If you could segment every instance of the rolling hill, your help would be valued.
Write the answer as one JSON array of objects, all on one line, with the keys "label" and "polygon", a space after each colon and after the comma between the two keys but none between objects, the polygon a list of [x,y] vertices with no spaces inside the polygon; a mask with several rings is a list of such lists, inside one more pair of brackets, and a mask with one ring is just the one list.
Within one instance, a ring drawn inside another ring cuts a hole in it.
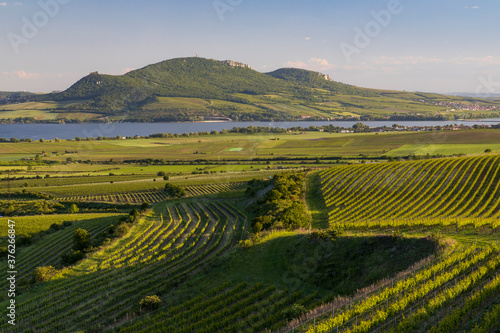
[{"label": "rolling hill", "polygon": [[[497,117],[500,106],[491,101],[424,93],[379,90],[362,88],[334,81],[327,75],[302,69],[284,68],[268,73],[261,73],[252,69],[247,65],[229,60],[223,61],[195,57],[171,59],[117,76],[101,74],[95,71],[84,77],[63,92],[31,96],[29,102],[37,101],[39,108],[21,103],[0,105],[0,118],[24,117],[26,121],[33,115],[32,120],[42,121],[46,120],[57,121],[75,119],[86,121],[100,119],[134,121],[196,121],[226,118],[234,120],[277,120],[318,119],[404,120],[455,119],[464,118]],[[29,114],[30,109],[39,111]]]}]

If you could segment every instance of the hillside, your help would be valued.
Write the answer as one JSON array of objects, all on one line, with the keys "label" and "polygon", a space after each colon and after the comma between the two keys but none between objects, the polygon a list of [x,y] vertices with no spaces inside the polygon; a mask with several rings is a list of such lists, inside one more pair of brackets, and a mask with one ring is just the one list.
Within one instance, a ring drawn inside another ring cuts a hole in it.
[{"label": "hillside", "polygon": [[[331,224],[365,228],[365,221],[376,221],[375,226],[386,225],[390,226],[407,225],[415,226],[425,225],[431,221],[459,229],[467,225],[494,229],[498,227],[498,218],[500,214],[500,196],[499,185],[500,155],[483,155],[474,157],[439,159],[409,162],[401,162],[337,167],[322,173],[322,188]],[[371,209],[365,209],[368,204]]]},{"label": "hillside", "polygon": [[71,120],[88,121],[98,119],[136,121],[195,121],[228,118],[235,120],[294,120],[306,118],[312,119],[415,120],[474,118],[496,117],[500,108],[499,102],[463,97],[454,97],[434,94],[368,89],[337,82],[327,75],[302,69],[284,68],[268,73],[261,73],[244,64],[232,61],[221,61],[196,57],[171,59],[117,76],[94,72],[84,77],[63,92],[32,96],[29,101],[40,102],[35,105],[18,102],[0,106],[0,119],[16,119],[20,121],[56,121]]}]

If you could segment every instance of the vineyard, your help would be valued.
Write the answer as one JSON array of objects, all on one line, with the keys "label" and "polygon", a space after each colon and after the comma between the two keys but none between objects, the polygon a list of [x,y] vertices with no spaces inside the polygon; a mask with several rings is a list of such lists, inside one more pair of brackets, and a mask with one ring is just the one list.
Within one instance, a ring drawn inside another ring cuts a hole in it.
[{"label": "vineyard", "polygon": [[[141,316],[141,310],[138,306],[140,299],[147,295],[165,295],[191,273],[201,270],[230,249],[245,236],[247,224],[246,218],[235,208],[224,202],[194,202],[189,201],[179,204],[157,205],[154,211],[139,222],[128,235],[74,267],[65,271],[63,279],[57,279],[45,284],[43,291],[29,296],[20,301],[16,308],[19,321],[14,332],[43,332],[88,330],[95,327],[108,328],[127,323]],[[53,239],[40,247],[56,244],[60,247],[64,247],[64,241]],[[8,324],[2,321],[0,329],[6,330]],[[284,297],[281,293],[274,292],[275,297]],[[64,320],[71,317],[72,321]]]},{"label": "vineyard", "polygon": [[259,332],[268,329],[275,330],[286,325],[282,312],[292,305],[297,304],[309,309],[322,303],[316,300],[317,296],[313,294],[306,296],[300,291],[293,293],[286,290],[279,290],[274,286],[265,287],[261,282],[253,286],[243,283],[231,288],[229,282],[219,287],[199,296],[146,319],[119,330],[123,333],[142,332],[197,332],[204,333],[221,331],[228,332]]},{"label": "vineyard", "polygon": [[390,226],[394,221],[401,220],[412,225],[434,223],[470,225],[488,225],[494,229],[498,227],[497,219],[500,215],[500,156],[491,156],[439,159],[420,161],[346,166],[330,169],[321,173],[322,186],[325,202],[329,210],[329,220],[332,225],[345,223],[348,228],[358,223],[386,225]]},{"label": "vineyard", "polygon": [[[168,200],[170,199],[166,193],[160,189],[156,191],[148,191],[140,192],[122,193],[102,195],[88,195],[59,198],[60,201],[78,201],[101,202],[122,203],[139,204],[144,202],[155,203]],[[216,184],[196,185],[192,185],[184,186],[189,196],[211,195],[219,193],[234,191],[240,191],[246,189],[246,183],[241,182],[237,183]]]},{"label": "vineyard", "polygon": [[[16,223],[16,232],[18,236],[30,236],[40,232],[48,230],[52,224],[61,225],[66,222],[72,223],[76,221],[83,221],[99,219],[101,218],[111,216],[107,214],[61,214],[61,215],[18,217],[12,218]],[[7,244],[8,228],[7,218],[0,218],[0,246],[6,246]]]},{"label": "vineyard", "polygon": [[432,262],[404,278],[389,280],[384,288],[372,294],[366,294],[354,301],[350,299],[330,303],[321,307],[322,315],[317,315],[310,319],[306,318],[291,325],[295,332],[317,333],[322,332],[460,332],[486,332],[499,327],[497,323],[500,292],[500,256],[498,247],[472,248],[460,249],[443,260]]},{"label": "vineyard", "polygon": [[[282,200],[261,214],[263,221],[289,201],[300,196],[274,180],[258,179],[253,182],[218,182],[211,177],[172,182],[186,189],[187,198],[171,200],[162,189],[166,183],[137,180],[123,183],[48,187],[69,207],[72,201],[140,204],[147,201],[153,205],[142,213],[132,207],[123,233],[101,243],[73,266],[62,267],[61,255],[70,253],[75,229],[86,229],[93,239],[113,230],[123,220],[124,214],[76,214],[15,217],[17,236],[34,236],[35,242],[17,247],[17,276],[20,282],[16,306],[17,325],[13,327],[5,321],[0,322],[0,332],[273,332],[280,333],[357,332],[497,332],[500,319],[500,248],[495,240],[500,228],[500,154],[415,161],[344,165],[303,175],[305,179],[316,179],[306,195],[310,211],[322,210],[324,224],[328,220],[331,230],[288,230],[282,223],[281,228],[254,234],[252,207],[270,205],[269,196]],[[50,265],[60,269],[49,282],[37,283],[30,279],[35,268]],[[7,218],[0,218],[0,246],[7,246]],[[162,301],[155,309],[144,307],[142,301],[153,295]],[[324,204],[322,208],[310,205],[312,195]],[[7,294],[0,295],[0,307],[8,307]],[[355,279],[360,275],[373,278],[365,283]],[[336,289],[345,280],[353,281],[351,290],[345,285]],[[7,261],[1,260],[0,270],[8,272]],[[256,190],[241,194],[251,184]],[[424,253],[424,243],[433,245]],[[334,266],[339,261],[346,266]]]},{"label": "vineyard", "polygon": [[[109,229],[112,224],[117,225],[120,215],[108,214],[81,214],[80,216],[76,215],[73,223],[69,226],[61,230],[51,233],[28,247],[19,248],[17,252],[18,260],[17,272],[19,278],[30,277],[35,268],[49,265],[56,266],[60,263],[61,255],[69,252],[73,243],[73,234],[76,229],[81,228],[86,230],[94,237],[105,230]],[[6,260],[0,263],[0,269],[5,272],[8,270]],[[27,224],[27,218],[22,219],[16,219],[16,224]],[[67,218],[63,221],[72,221]]]}]

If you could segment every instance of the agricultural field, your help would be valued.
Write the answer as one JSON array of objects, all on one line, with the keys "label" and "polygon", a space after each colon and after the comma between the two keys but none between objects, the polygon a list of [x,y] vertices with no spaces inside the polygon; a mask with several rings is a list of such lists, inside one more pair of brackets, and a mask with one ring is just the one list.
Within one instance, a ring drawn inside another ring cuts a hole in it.
[{"label": "agricultural field", "polygon": [[[500,129],[478,129],[474,130],[449,131],[366,133],[294,132],[281,134],[267,133],[211,135],[203,135],[188,137],[113,140],[101,140],[83,141],[67,140],[38,142],[0,142],[0,162],[25,157],[34,158],[37,154],[43,160],[71,165],[76,161],[88,161],[87,168],[97,168],[90,163],[108,163],[110,168],[119,162],[153,159],[163,160],[167,162],[188,164],[198,160],[203,160],[220,163],[238,161],[245,165],[256,159],[272,159],[283,158],[299,160],[304,159],[365,156],[375,157],[385,155],[398,156],[436,154],[450,155],[463,153],[470,154],[483,152],[488,148],[494,152],[499,150]],[[62,166],[53,165],[56,171]]]},{"label": "agricultural field", "polygon": [[[81,162],[71,153],[77,141],[0,143],[0,155],[14,152],[17,144],[26,153],[52,152],[42,159],[62,162],[52,165],[20,162],[0,167],[0,268],[3,278],[9,269],[9,220],[16,222],[16,326],[0,321],[0,332],[413,332],[496,332],[500,327],[500,249],[498,241],[500,226],[500,157],[497,152],[500,130],[473,130],[465,138],[454,131],[426,133],[335,134],[315,132],[262,135],[228,135],[182,138],[100,141],[89,162]],[[221,162],[209,154],[193,154],[193,150],[215,150],[237,159]],[[412,150],[427,144],[443,155],[467,154],[438,158],[431,148],[414,158]],[[284,164],[273,158],[289,154],[305,159]],[[0,293],[0,307],[5,310],[9,304],[7,293]],[[79,247],[81,229],[85,231],[87,247]],[[40,215],[25,215],[40,208]],[[136,162],[121,163],[130,157]],[[157,160],[138,162],[145,157]],[[166,154],[172,148],[178,155]]]}]

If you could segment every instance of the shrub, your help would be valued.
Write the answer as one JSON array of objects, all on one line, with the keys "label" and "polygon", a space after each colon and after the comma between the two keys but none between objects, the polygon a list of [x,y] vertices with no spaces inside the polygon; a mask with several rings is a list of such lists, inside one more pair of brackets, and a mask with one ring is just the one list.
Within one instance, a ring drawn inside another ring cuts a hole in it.
[{"label": "shrub", "polygon": [[33,272],[33,277],[36,282],[44,282],[48,281],[57,273],[56,269],[52,266],[44,266],[40,267],[37,267]]},{"label": "shrub", "polygon": [[80,211],[77,205],[76,204],[72,204],[70,208],[70,213],[73,214],[78,213]]},{"label": "shrub", "polygon": [[282,311],[282,315],[285,320],[288,321],[299,318],[300,317],[306,312],[306,310],[303,305],[297,304],[293,304],[291,307],[286,309]]},{"label": "shrub", "polygon": [[181,198],[186,196],[187,194],[186,190],[183,187],[176,185],[171,184],[166,182],[164,191],[165,191],[167,195],[173,198]]},{"label": "shrub", "polygon": [[141,308],[151,311],[153,311],[157,309],[161,306],[162,302],[158,295],[153,295],[151,296],[147,296],[142,299],[139,304]]},{"label": "shrub", "polygon": [[72,265],[78,261],[84,258],[85,258],[85,254],[80,251],[73,251],[69,254],[63,254],[61,257],[61,262],[63,266],[68,266]]},{"label": "shrub", "polygon": [[122,237],[122,236],[126,235],[129,229],[128,223],[122,222],[115,228],[113,234],[118,237]]},{"label": "shrub", "polygon": [[143,211],[147,210],[150,206],[151,205],[147,202],[143,202],[140,207],[140,210]]},{"label": "shrub", "polygon": [[84,252],[90,248],[91,246],[91,238],[90,234],[84,229],[80,228],[74,231],[73,240],[73,248],[75,251],[79,251]]}]

